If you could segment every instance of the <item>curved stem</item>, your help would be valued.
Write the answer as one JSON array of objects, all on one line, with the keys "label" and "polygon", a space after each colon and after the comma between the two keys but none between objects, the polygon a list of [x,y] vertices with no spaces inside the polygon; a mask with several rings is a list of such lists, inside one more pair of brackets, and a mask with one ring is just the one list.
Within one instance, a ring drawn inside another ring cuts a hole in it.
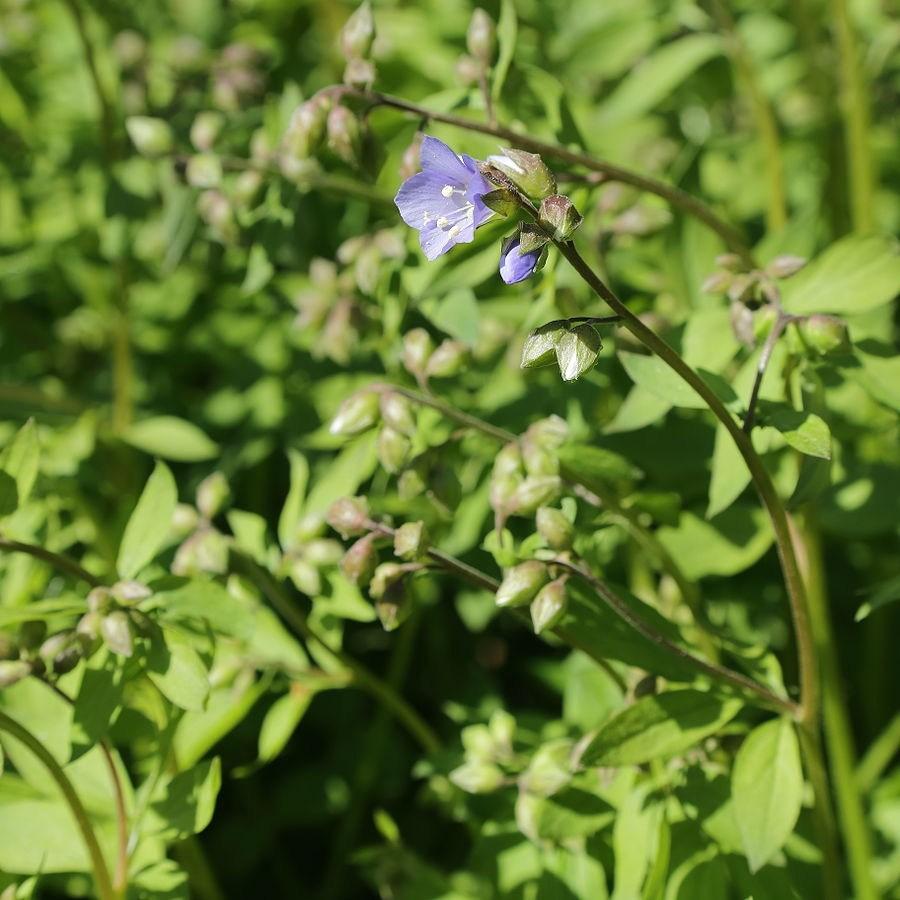
[{"label": "curved stem", "polygon": [[451,126],[497,137],[528,151],[601,173],[606,180],[617,181],[658,196],[701,221],[719,236],[730,249],[741,256],[752,267],[756,267],[752,255],[741,233],[722,219],[709,207],[697,198],[675,186],[631,171],[616,165],[556,144],[545,142],[502,125],[486,123],[432,110],[391,95],[344,86],[335,86],[324,90],[333,95],[354,97],[373,106],[382,106],[399,110],[427,120],[440,122]]},{"label": "curved stem", "polygon": [[696,656],[654,629],[632,611],[630,607],[604,582],[582,565],[565,559],[555,558],[543,562],[568,570],[586,582],[613,611],[631,627],[649,641],[673,654],[693,667],[716,680],[728,683],[742,691],[757,696],[766,707],[796,715],[796,706],[789,699],[779,696],[750,678],[726,667],[711,663]]},{"label": "curved stem", "polygon": [[66,557],[48,550],[40,546],[0,537],[0,551],[26,554],[45,562],[57,569],[84,581],[93,587],[101,586],[102,581],[74,561]]},{"label": "curved stem", "polygon": [[751,433],[754,423],[757,403],[762,383],[775,347],[783,331],[796,317],[780,311],[763,345],[757,367],[755,378],[747,406],[747,410],[743,425],[743,430],[747,435]]},{"label": "curved stem", "polygon": [[22,743],[39,759],[61,791],[73,815],[86,847],[93,871],[98,895],[103,900],[116,900],[116,893],[113,889],[106,863],[87,813],[71,782],[60,765],[52,755],[32,733],[5,713],[0,710],[0,731],[4,731]]},{"label": "curved stem", "polygon": [[257,585],[286,622],[305,640],[314,642],[332,656],[346,668],[351,671],[358,686],[384,705],[418,742],[426,753],[436,752],[442,746],[439,737],[409,704],[388,684],[355,659],[342,650],[331,647],[309,624],[306,617],[279,583],[266,571],[247,557],[233,552],[249,576]]}]

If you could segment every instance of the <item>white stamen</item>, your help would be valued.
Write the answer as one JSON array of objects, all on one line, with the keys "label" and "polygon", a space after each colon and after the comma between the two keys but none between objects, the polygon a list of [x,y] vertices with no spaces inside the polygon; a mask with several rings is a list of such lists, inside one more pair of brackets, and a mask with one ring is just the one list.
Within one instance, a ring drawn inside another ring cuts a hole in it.
[{"label": "white stamen", "polygon": [[441,189],[441,193],[443,197],[447,198],[451,197],[454,192],[454,188],[448,184]]},{"label": "white stamen", "polygon": [[442,216],[437,218],[436,223],[438,228],[442,230],[446,229],[449,224],[448,217]]}]

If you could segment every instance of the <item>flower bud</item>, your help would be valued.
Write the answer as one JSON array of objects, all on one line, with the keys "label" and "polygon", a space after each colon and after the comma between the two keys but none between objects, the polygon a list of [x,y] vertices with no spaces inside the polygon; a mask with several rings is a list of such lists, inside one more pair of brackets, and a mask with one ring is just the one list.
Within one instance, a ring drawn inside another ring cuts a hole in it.
[{"label": "flower bud", "polygon": [[495,457],[492,472],[495,477],[520,477],[524,475],[522,454],[518,441],[512,441],[504,446]]},{"label": "flower bud", "polygon": [[411,448],[411,442],[407,437],[389,426],[384,426],[379,433],[376,448],[379,461],[385,470],[394,475],[403,468],[408,459]]},{"label": "flower bud", "polygon": [[197,508],[204,519],[211,520],[222,510],[230,495],[230,489],[226,478],[223,473],[217,471],[204,478],[198,486],[196,493]]},{"label": "flower bud", "polygon": [[566,586],[567,576],[561,576],[543,587],[531,604],[531,615],[535,634],[539,634],[545,630],[553,628],[562,618],[565,612],[567,604]]},{"label": "flower bud", "polygon": [[483,194],[481,198],[483,203],[490,209],[504,218],[513,215],[518,209],[518,204],[514,196],[509,190],[503,188],[499,188]]},{"label": "flower bud", "polygon": [[366,586],[370,581],[378,565],[378,554],[375,544],[375,535],[371,534],[359,538],[345,553],[340,564],[341,571],[347,579],[359,586]]},{"label": "flower bud", "polygon": [[345,539],[360,535],[367,531],[369,516],[368,502],[365,497],[346,497],[333,502],[326,515],[326,522]]},{"label": "flower bud", "polygon": [[110,592],[112,596],[121,603],[135,603],[152,596],[152,590],[141,582],[134,580],[123,580],[114,584]]},{"label": "flower bud", "polygon": [[139,153],[146,156],[152,157],[164,155],[172,151],[173,143],[173,137],[169,125],[162,119],[144,116],[131,116],[125,120],[126,131]]},{"label": "flower bud", "polygon": [[349,60],[353,58],[368,58],[375,38],[375,24],[369,0],[365,0],[348,19],[341,31],[340,38],[341,49],[345,59]]},{"label": "flower bud", "polygon": [[289,561],[288,574],[292,582],[299,591],[311,597],[316,597],[322,594],[322,579],[318,568],[304,558],[296,558]]},{"label": "flower bud", "polygon": [[[768,336],[778,318],[778,312],[774,306],[766,305],[751,313],[752,317],[752,331],[755,342],[763,342]],[[741,309],[747,309],[742,304]]]},{"label": "flower bud", "polygon": [[394,562],[386,562],[377,566],[369,585],[369,595],[375,599],[381,599],[391,586],[401,581],[409,571],[409,566]]},{"label": "flower bud", "polygon": [[173,532],[180,536],[185,535],[196,528],[199,520],[197,510],[189,504],[183,503],[179,503],[174,510],[170,527]]},{"label": "flower bud", "polygon": [[775,258],[766,266],[765,270],[767,274],[774,278],[780,279],[784,279],[788,278],[797,272],[807,264],[807,260],[803,257],[791,255],[783,255]]},{"label": "flower bud", "polygon": [[380,410],[382,421],[387,425],[404,435],[411,436],[415,433],[416,425],[412,404],[403,396],[394,392],[385,392],[380,399]]},{"label": "flower bud", "polygon": [[56,675],[60,676],[66,674],[74,669],[78,665],[84,654],[84,648],[81,642],[76,640],[61,649],[52,659],[48,664],[48,668]]},{"label": "flower bud", "polygon": [[542,507],[537,510],[536,517],[536,526],[539,534],[551,549],[559,551],[567,550],[571,548],[574,535],[574,527],[561,510],[550,507]]},{"label": "flower bud", "polygon": [[426,376],[440,378],[451,377],[459,373],[465,360],[467,352],[466,346],[460,341],[446,339],[438,346],[428,360],[425,371]]},{"label": "flower bud", "polygon": [[324,139],[329,103],[324,97],[314,97],[301,104],[294,110],[283,138],[281,148],[282,154],[295,159],[306,159],[317,151]]},{"label": "flower bud", "polygon": [[841,319],[833,315],[815,314],[796,322],[796,326],[803,341],[818,354],[825,354],[837,351],[850,349],[849,334],[846,323]]},{"label": "flower bud", "polygon": [[729,288],[732,282],[734,276],[731,272],[721,269],[713,272],[701,283],[701,292],[711,294],[721,294],[726,292]]},{"label": "flower bud", "polygon": [[376,614],[384,630],[388,632],[396,630],[411,615],[413,607],[403,581],[390,585],[383,595],[376,600],[375,607]]},{"label": "flower bud", "polygon": [[494,55],[496,40],[496,27],[490,16],[482,8],[475,8],[471,17],[466,36],[467,49],[471,55],[485,66],[490,66]]},{"label": "flower bud", "polygon": [[333,153],[350,166],[356,166],[360,159],[362,144],[362,134],[359,121],[351,111],[343,106],[336,106],[329,112],[326,123],[326,128],[328,147]]},{"label": "flower bud", "polygon": [[487,161],[508,176],[511,181],[525,193],[530,196],[542,199],[556,193],[556,179],[539,155],[516,149],[503,149],[501,154],[489,156]]},{"label": "flower bud", "polygon": [[186,180],[191,186],[203,189],[217,188],[221,183],[222,177],[222,168],[220,158],[212,153],[202,153],[191,156],[187,163],[186,172]]},{"label": "flower bud", "polygon": [[409,500],[419,496],[426,490],[427,486],[422,474],[415,468],[407,468],[400,475],[397,481],[397,488],[400,498],[404,500]]},{"label": "flower bud", "polygon": [[203,190],[197,199],[197,212],[201,219],[208,224],[215,237],[224,243],[229,243],[237,238],[237,227],[232,206],[227,197],[218,190]]},{"label": "flower bud", "polygon": [[494,764],[477,761],[470,761],[450,772],[448,777],[452,783],[467,793],[478,794],[491,792],[502,786],[505,780],[502,770]]},{"label": "flower bud", "polygon": [[202,572],[220,574],[227,570],[229,548],[228,539],[221,533],[208,525],[201,528],[185,540],[177,550],[171,568],[172,573],[181,576],[192,576]]},{"label": "flower bud", "polygon": [[367,89],[371,87],[375,80],[376,76],[376,70],[374,64],[371,60],[354,57],[347,61],[343,76],[343,83],[358,88]]},{"label": "flower bud", "polygon": [[128,29],[115,34],[112,44],[113,53],[120,67],[124,70],[133,68],[139,65],[145,58],[147,47],[145,39],[138,32]]},{"label": "flower bud", "polygon": [[527,433],[520,443],[522,457],[526,473],[530,476],[536,476],[557,475],[559,470],[559,464],[555,449],[548,448],[532,434]]},{"label": "flower bud", "polygon": [[401,353],[401,360],[407,371],[418,379],[423,378],[429,358],[434,350],[434,344],[428,332],[422,328],[415,328],[404,335]]},{"label": "flower bud", "polygon": [[411,561],[418,559],[424,555],[428,548],[429,540],[426,527],[422,521],[406,522],[396,530],[394,536],[394,551],[396,556],[402,559]]},{"label": "flower bud", "polygon": [[541,204],[539,212],[539,221],[544,227],[552,232],[555,240],[568,241],[584,219],[569,198],[558,194],[555,194],[544,199]]},{"label": "flower bud", "polygon": [[555,414],[533,423],[527,430],[526,435],[527,439],[548,450],[557,450],[568,440],[569,428],[565,420]]},{"label": "flower bud", "polygon": [[504,710],[498,709],[491,716],[488,723],[488,727],[495,746],[495,754],[502,758],[511,755],[516,728],[516,720],[511,714]]},{"label": "flower bud", "polygon": [[521,515],[531,515],[541,506],[552,502],[557,499],[562,489],[562,482],[558,476],[551,475],[527,476],[513,493],[508,505],[509,512]]},{"label": "flower bud", "polygon": [[360,390],[346,398],[341,404],[329,427],[330,434],[341,436],[352,436],[362,433],[375,425],[379,418],[379,398],[377,394],[369,390]]},{"label": "flower bud", "polygon": [[200,111],[195,118],[190,129],[190,140],[194,147],[202,153],[211,150],[220,133],[225,121],[223,114],[218,111]]},{"label": "flower bud", "polygon": [[23,660],[2,660],[0,663],[0,689],[9,687],[32,674],[32,667],[30,663]]},{"label": "flower bud", "polygon": [[322,567],[337,565],[344,553],[343,545],[332,538],[318,538],[307,542],[302,549],[303,558],[315,566]]},{"label": "flower bud", "polygon": [[232,193],[233,197],[240,207],[246,207],[253,203],[256,198],[263,183],[263,176],[258,170],[252,169],[246,169],[238,174],[233,186]]},{"label": "flower bud", "polygon": [[52,667],[53,658],[75,640],[75,632],[70,630],[59,632],[47,638],[41,645],[38,651],[38,655],[42,658],[48,669]]},{"label": "flower bud", "polygon": [[455,71],[457,78],[463,85],[468,86],[477,84],[484,74],[484,64],[475,58],[466,54],[462,54],[458,59],[455,66]]},{"label": "flower bud", "polygon": [[548,582],[547,568],[542,562],[535,560],[528,560],[509,569],[505,572],[502,582],[495,595],[495,601],[498,607],[514,607],[526,605],[534,599],[538,592]]},{"label": "flower bud", "polygon": [[19,647],[25,650],[36,650],[45,638],[47,631],[47,626],[45,622],[37,620],[22,623],[19,628],[18,635],[18,643]]},{"label": "flower bud", "polygon": [[133,652],[133,628],[131,620],[127,613],[121,610],[114,610],[102,618],[100,625],[100,630],[104,643],[114,653],[121,656],[130,657]]},{"label": "flower bud", "polygon": [[98,611],[89,611],[80,618],[76,627],[76,633],[87,642],[91,643],[98,639],[100,635],[100,628],[102,617],[102,613]]}]

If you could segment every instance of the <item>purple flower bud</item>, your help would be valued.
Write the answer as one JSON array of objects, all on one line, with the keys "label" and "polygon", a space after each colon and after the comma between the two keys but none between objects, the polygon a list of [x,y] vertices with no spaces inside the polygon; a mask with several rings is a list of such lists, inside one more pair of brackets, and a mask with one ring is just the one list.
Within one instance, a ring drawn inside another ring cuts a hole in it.
[{"label": "purple flower bud", "polygon": [[475,229],[485,223],[494,213],[482,202],[482,196],[493,189],[479,171],[475,160],[467,155],[458,155],[438,139],[426,135],[419,150],[423,170],[405,181],[394,199],[403,221],[419,231],[420,243],[427,259],[433,260],[459,243],[473,242]]},{"label": "purple flower bud", "polygon": [[537,269],[540,261],[542,250],[537,250],[527,253],[521,253],[519,233],[507,238],[502,244],[499,270],[502,280],[507,284],[514,284],[531,277]]}]

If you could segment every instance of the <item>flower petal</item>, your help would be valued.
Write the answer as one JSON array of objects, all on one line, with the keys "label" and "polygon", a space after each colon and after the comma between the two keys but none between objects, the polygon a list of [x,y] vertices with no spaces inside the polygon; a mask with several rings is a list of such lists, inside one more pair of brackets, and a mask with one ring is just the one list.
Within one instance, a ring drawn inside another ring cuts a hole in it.
[{"label": "flower petal", "polygon": [[420,158],[423,171],[433,173],[444,179],[443,183],[446,184],[450,180],[457,182],[463,181],[469,178],[471,173],[457,154],[447,145],[438,139],[426,134],[422,142],[420,150]]},{"label": "flower petal", "polygon": [[394,201],[405,223],[414,228],[420,229],[441,215],[446,215],[456,209],[452,198],[445,198],[440,191],[444,182],[432,172],[420,172],[407,179],[400,187]]}]

